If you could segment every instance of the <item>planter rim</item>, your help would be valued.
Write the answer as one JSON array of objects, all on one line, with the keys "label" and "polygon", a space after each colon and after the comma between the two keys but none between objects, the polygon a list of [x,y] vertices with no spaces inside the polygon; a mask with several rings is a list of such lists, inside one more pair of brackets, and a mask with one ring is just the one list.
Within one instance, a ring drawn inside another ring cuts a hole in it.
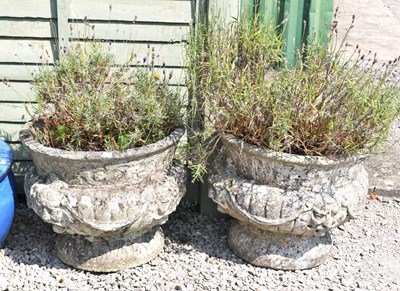
[{"label": "planter rim", "polygon": [[133,148],[122,151],[69,151],[61,149],[49,147],[42,144],[36,139],[31,129],[31,128],[35,126],[35,121],[28,121],[21,129],[19,133],[19,138],[21,142],[31,150],[37,152],[50,156],[72,160],[82,160],[91,161],[113,159],[111,160],[131,158],[134,157],[139,158],[150,155],[155,153],[162,152],[171,147],[176,145],[185,132],[185,128],[176,128],[171,134],[159,141],[141,147]]},{"label": "planter rim", "polygon": [[244,141],[238,138],[231,134],[227,134],[223,133],[225,134],[221,134],[221,140],[225,146],[237,147],[241,151],[251,155],[259,157],[260,159],[277,161],[300,165],[327,166],[336,166],[340,164],[353,163],[357,161],[364,160],[369,156],[366,154],[355,154],[338,157],[334,156],[311,156],[292,154],[268,150],[262,147],[251,144]]}]

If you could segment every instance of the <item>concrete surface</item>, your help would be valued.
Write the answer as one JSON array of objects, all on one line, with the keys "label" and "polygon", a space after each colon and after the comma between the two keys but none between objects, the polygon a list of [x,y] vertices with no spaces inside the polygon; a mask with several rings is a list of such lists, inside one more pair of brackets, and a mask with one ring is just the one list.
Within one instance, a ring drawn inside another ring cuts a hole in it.
[{"label": "concrete surface", "polygon": [[400,122],[400,118],[393,126],[392,133],[384,147],[385,153],[372,156],[366,161],[366,168],[369,175],[369,187],[370,193],[374,193],[378,195],[391,196],[395,196],[400,197]]},{"label": "concrete surface", "polygon": [[[400,56],[400,0],[337,0],[335,4],[339,7],[338,20],[339,35],[343,36],[351,23],[352,15],[356,15],[354,27],[350,33],[347,42],[351,44],[350,48],[354,48],[358,44],[362,50],[370,50],[377,53],[378,60],[384,62]],[[366,162],[366,168],[369,174],[370,186],[370,192],[378,195],[393,196],[400,197],[400,119],[394,124],[390,138],[384,147],[384,153],[373,156]],[[400,74],[397,74],[397,78],[400,78]]]},{"label": "concrete surface", "polygon": [[336,5],[339,9],[338,18],[338,25],[339,35],[343,36],[350,25],[352,19],[352,15],[355,15],[355,21],[354,26],[349,35],[346,41],[354,47],[358,44],[362,50],[370,50],[377,53],[378,60],[383,61],[392,60],[400,55],[400,0],[336,0]]}]

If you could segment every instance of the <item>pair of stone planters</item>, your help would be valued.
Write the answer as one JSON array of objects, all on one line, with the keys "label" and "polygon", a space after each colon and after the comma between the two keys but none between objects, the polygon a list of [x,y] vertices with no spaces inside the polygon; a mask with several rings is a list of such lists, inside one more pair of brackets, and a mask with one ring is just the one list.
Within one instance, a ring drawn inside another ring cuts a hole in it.
[{"label": "pair of stone planters", "polygon": [[[163,235],[159,225],[165,222],[185,193],[185,171],[173,163],[175,147],[185,130],[179,129],[166,138],[154,144],[121,152],[70,152],[43,146],[40,142],[40,130],[35,124],[29,123],[21,130],[20,138],[31,152],[35,167],[26,175],[25,184],[28,205],[46,222],[51,223],[57,235],[56,247],[58,255],[65,263],[80,269],[101,272],[116,271],[146,263],[159,254],[163,246]],[[329,254],[332,245],[329,230],[359,215],[367,195],[368,181],[366,172],[362,165],[363,157],[354,156],[338,160],[321,157],[310,157],[269,152],[226,134],[222,139],[224,147],[216,160],[214,171],[210,177],[210,196],[218,205],[220,210],[235,218],[229,232],[229,245],[238,256],[255,265],[288,270],[311,268],[321,264]]]},{"label": "pair of stone planters", "polygon": [[56,248],[59,258],[67,264],[80,269],[97,272],[110,272],[132,267],[148,262],[157,256],[163,250],[164,240],[162,230],[159,225],[165,223],[170,213],[174,211],[185,192],[186,175],[184,169],[173,161],[177,144],[184,133],[184,129],[178,129],[162,140],[153,144],[120,152],[73,152],[47,147],[40,143],[41,133],[39,124],[29,122],[21,130],[20,139],[31,153],[34,165],[25,177],[25,189],[28,205],[46,222],[52,224],[53,230],[57,233]]},{"label": "pair of stone planters", "polygon": [[231,248],[239,257],[257,266],[288,270],[306,269],[317,266],[325,260],[330,252],[332,243],[329,230],[342,224],[352,218],[356,218],[362,211],[368,193],[368,176],[362,164],[366,156],[352,156],[340,159],[331,159],[324,157],[303,156],[272,152],[244,142],[231,135],[222,135],[223,150],[216,158],[214,170],[210,177],[210,187],[209,196],[217,203],[219,211],[231,215],[234,219],[229,231],[228,241]]}]

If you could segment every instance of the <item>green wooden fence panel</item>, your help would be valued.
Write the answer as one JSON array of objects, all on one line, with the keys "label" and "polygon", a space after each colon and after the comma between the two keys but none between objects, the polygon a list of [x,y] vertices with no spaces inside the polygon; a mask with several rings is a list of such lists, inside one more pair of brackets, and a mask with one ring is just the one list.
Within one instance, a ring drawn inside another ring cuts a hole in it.
[{"label": "green wooden fence panel", "polygon": [[259,13],[260,21],[265,21],[278,26],[283,30],[283,35],[286,45],[284,51],[288,59],[287,66],[292,67],[296,62],[297,53],[300,49],[303,43],[311,40],[326,41],[334,11],[334,0],[242,0],[242,13],[244,17],[254,17],[255,13]]},{"label": "green wooden fence panel", "polygon": [[306,31],[306,35],[310,38],[312,38],[318,41],[326,42],[329,33],[330,25],[332,21],[334,13],[334,1],[320,0],[306,0],[305,6],[305,10],[308,11],[306,22],[307,22]]},{"label": "green wooden fence panel", "polygon": [[259,7],[259,11],[263,11],[262,12],[260,21],[266,21],[274,25],[278,25],[278,21],[279,15],[278,16],[279,11],[278,6],[278,1],[280,0],[260,0]]},{"label": "green wooden fence panel", "polygon": [[240,4],[241,6],[241,16],[244,17],[249,18],[249,19],[253,17],[256,12],[257,2],[257,0],[242,0]]},{"label": "green wooden fence panel", "polygon": [[303,14],[304,0],[287,0],[283,1],[280,1],[279,23],[283,21],[284,33],[284,37],[286,44],[285,48],[285,52],[287,59],[287,66],[292,67],[296,61],[296,57],[297,53],[301,47],[302,42],[303,20]]}]

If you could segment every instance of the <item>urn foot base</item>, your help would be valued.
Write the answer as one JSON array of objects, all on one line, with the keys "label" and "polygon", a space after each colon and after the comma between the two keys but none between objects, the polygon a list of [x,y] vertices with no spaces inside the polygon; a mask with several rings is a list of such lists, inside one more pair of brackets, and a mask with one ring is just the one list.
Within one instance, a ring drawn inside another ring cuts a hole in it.
[{"label": "urn foot base", "polygon": [[78,269],[95,272],[114,272],[144,264],[152,260],[162,251],[164,244],[164,238],[162,230],[159,226],[155,226],[147,232],[140,236],[127,235],[107,238],[97,237],[87,237],[79,235],[57,234],[56,247],[58,257],[66,264]]},{"label": "urn foot base", "polygon": [[229,235],[229,245],[236,255],[248,262],[257,266],[285,270],[297,270],[313,268],[321,264],[329,256],[332,244],[331,238],[328,232],[323,237],[313,237],[284,234],[269,232],[243,224],[235,219],[230,226]]}]

